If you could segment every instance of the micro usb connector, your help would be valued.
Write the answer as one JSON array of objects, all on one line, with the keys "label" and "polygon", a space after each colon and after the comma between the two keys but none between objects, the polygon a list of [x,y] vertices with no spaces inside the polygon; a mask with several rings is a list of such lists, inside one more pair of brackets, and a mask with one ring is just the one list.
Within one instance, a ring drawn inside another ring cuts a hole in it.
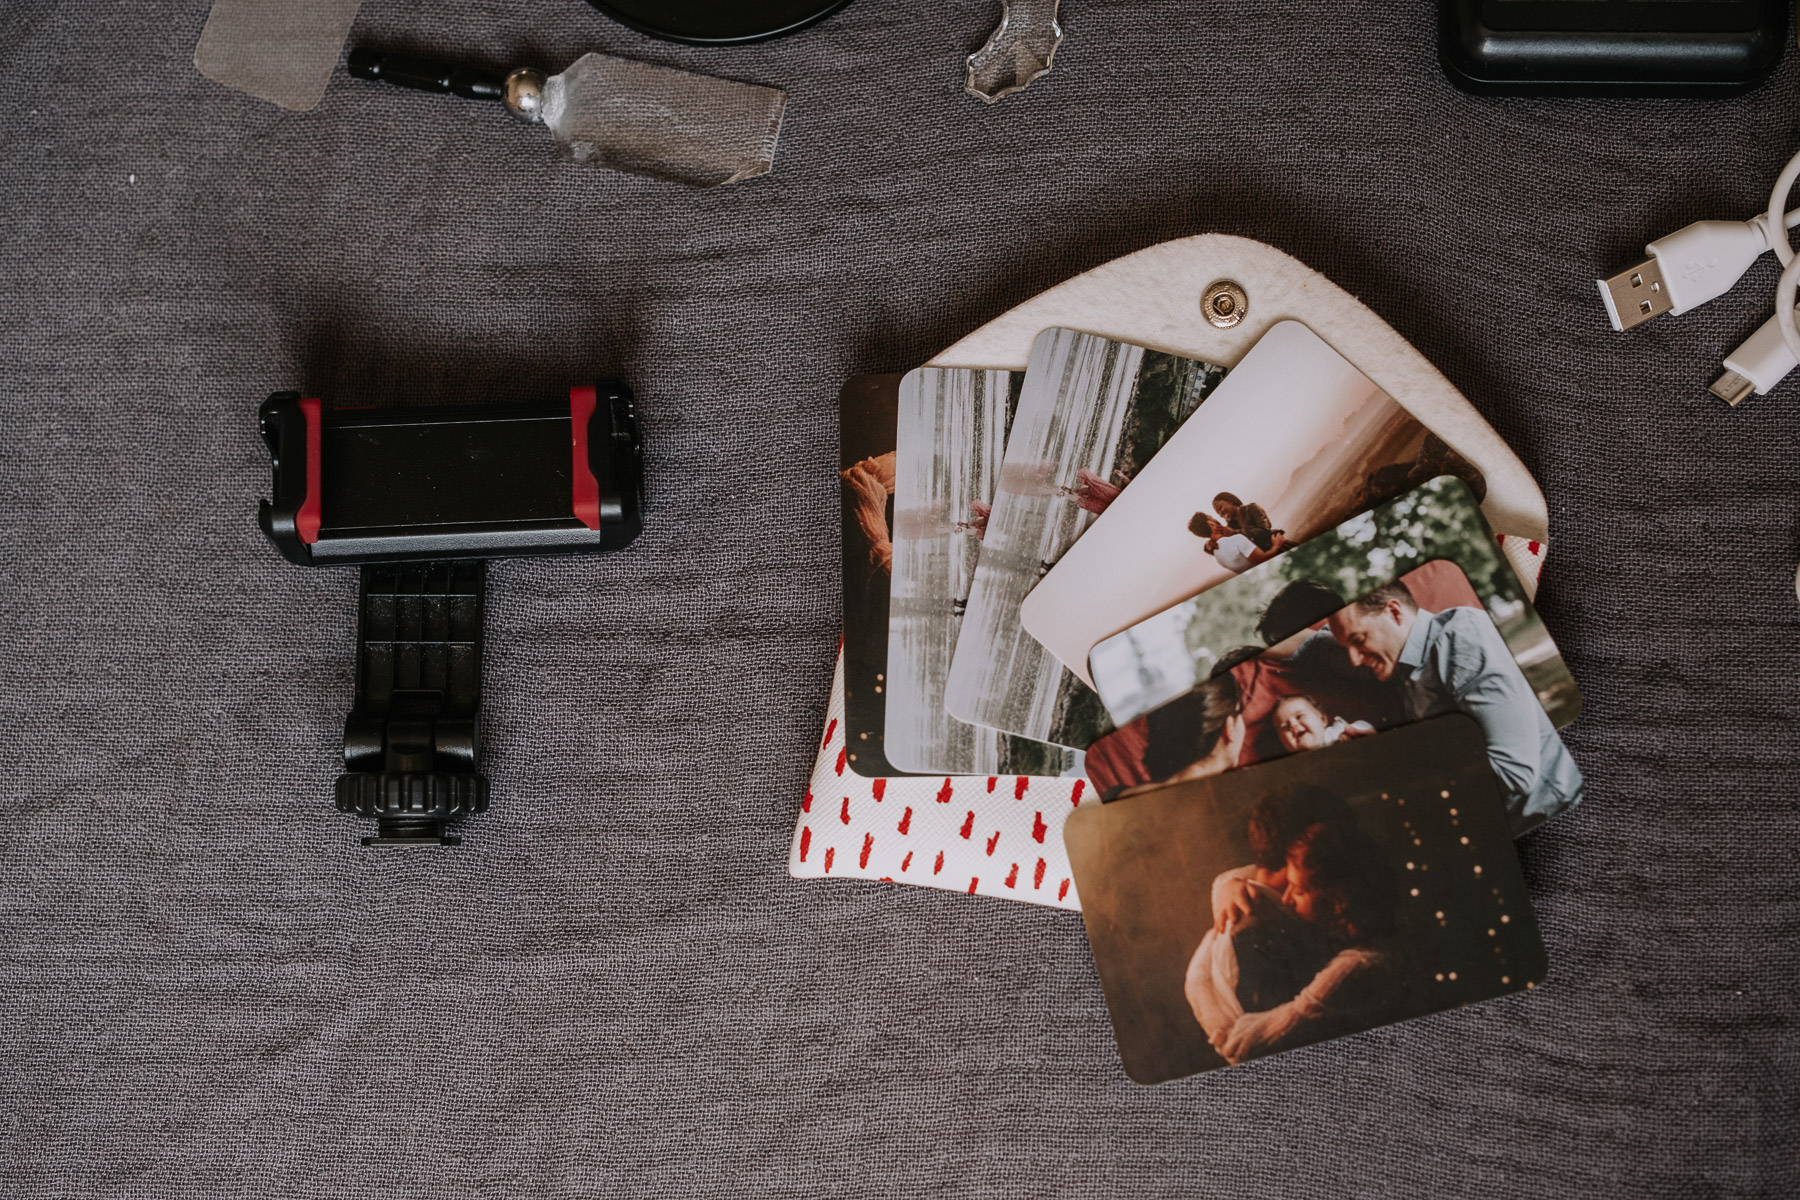
[{"label": "micro usb connector", "polygon": [[1752,394],[1765,394],[1796,368],[1797,361],[1784,341],[1777,317],[1772,317],[1722,361],[1723,372],[1707,390],[1735,407]]},{"label": "micro usb connector", "polygon": [[1735,408],[1756,391],[1754,382],[1732,370],[1726,368],[1707,390]]}]

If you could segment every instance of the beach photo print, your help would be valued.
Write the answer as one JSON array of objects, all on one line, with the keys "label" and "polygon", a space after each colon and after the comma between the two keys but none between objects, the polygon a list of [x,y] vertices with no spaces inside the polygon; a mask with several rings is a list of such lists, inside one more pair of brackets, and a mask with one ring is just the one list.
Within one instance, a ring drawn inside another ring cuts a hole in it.
[{"label": "beach photo print", "polygon": [[846,760],[851,771],[866,777],[887,777],[902,773],[890,763],[885,750],[885,723],[889,598],[894,552],[892,536],[896,462],[897,415],[900,375],[862,375],[847,380],[840,393],[840,474]]},{"label": "beach photo print", "polygon": [[899,385],[896,471],[892,528],[893,562],[889,607],[884,751],[892,765],[907,772],[954,775],[1061,775],[1075,768],[1075,751],[958,720],[945,709],[945,690],[1001,470],[1009,427],[1025,377],[1022,372],[923,367],[906,375]]},{"label": "beach photo print", "polygon": [[1114,804],[1079,807],[1067,817],[1064,836],[1090,942],[1125,1072],[1138,1083],[1155,1084],[1525,990],[1544,978],[1547,961],[1480,728],[1467,717],[1452,715],[1239,771],[1187,782]]},{"label": "beach photo print", "polygon": [[1111,727],[1097,696],[1044,649],[1019,623],[1019,604],[1150,461],[1226,376],[1223,367],[1068,329],[1050,329],[1036,338],[1007,442],[944,692],[946,708],[955,719],[1081,750]]},{"label": "beach photo print", "polygon": [[1486,493],[1481,472],[1304,325],[1288,320],[1272,327],[1085,535],[1053,564],[1018,608],[1023,628],[1086,681],[1090,652],[1098,642],[1168,607],[1251,569],[1346,520],[1446,473],[1466,479],[1479,499]]}]

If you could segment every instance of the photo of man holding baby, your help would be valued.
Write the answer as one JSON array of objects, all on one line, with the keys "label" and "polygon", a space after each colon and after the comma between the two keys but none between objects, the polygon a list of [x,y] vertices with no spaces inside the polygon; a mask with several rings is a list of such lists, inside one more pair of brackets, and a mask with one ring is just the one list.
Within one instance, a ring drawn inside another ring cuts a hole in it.
[{"label": "photo of man holding baby", "polygon": [[1580,801],[1583,785],[1581,774],[1489,616],[1478,607],[1454,606],[1435,613],[1421,608],[1405,581],[1397,581],[1350,604],[1329,619],[1326,630],[1311,635],[1310,643],[1328,635],[1354,668],[1391,687],[1404,719],[1414,721],[1458,711],[1475,719],[1486,738],[1489,763],[1506,796],[1508,815],[1515,833],[1523,833]]},{"label": "photo of man holding baby", "polygon": [[1221,655],[1210,678],[1190,692],[1132,722],[1089,750],[1086,772],[1105,798],[1114,799],[1374,734],[1378,731],[1454,712],[1473,718],[1486,738],[1490,767],[1505,796],[1508,819],[1518,835],[1579,802],[1583,779],[1545,711],[1543,699],[1458,566],[1438,559],[1347,604],[1328,587],[1313,580],[1293,580],[1270,600],[1256,626],[1269,645],[1241,647]]}]

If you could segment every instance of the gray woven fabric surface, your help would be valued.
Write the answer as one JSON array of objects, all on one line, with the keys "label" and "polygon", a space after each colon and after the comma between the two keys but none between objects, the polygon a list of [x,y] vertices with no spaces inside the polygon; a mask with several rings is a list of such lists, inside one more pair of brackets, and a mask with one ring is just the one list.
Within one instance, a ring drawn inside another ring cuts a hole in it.
[{"label": "gray woven fabric surface", "polygon": [[[1176,1195],[1787,1196],[1800,1189],[1796,806],[1800,383],[1733,413],[1703,393],[1719,356],[1766,317],[1773,266],[1703,313],[1613,336],[1590,282],[1691,218],[1751,214],[1797,138],[1798,61],[1752,97],[1713,103],[1471,100],[1440,77],[1427,0],[1214,5],[1069,1],[1054,73],[992,108],[962,94],[962,62],[998,17],[990,0],[922,6],[863,0],[801,37],[728,52],[671,47],[628,33],[573,0],[492,3],[368,0],[353,38],[559,67],[591,48],[787,88],[791,101],[773,176],[706,193],[571,165],[497,109],[335,79],[317,111],[291,115],[204,81],[190,64],[207,5],[8,3],[0,13],[0,717],[11,743],[0,802],[0,1196]],[[1589,779],[1585,805],[1522,843],[1554,967],[1539,991],[1154,1090],[1124,1079],[1080,923],[1072,914],[883,884],[790,881],[783,860],[816,741],[836,640],[835,391],[850,372],[903,370],[1048,285],[1156,241],[1213,229],[1268,240],[1360,295],[1458,383],[1543,482],[1555,536],[1540,605],[1588,699],[1567,739]],[[328,800],[350,691],[355,574],[286,565],[254,527],[269,477],[252,414],[278,388],[380,400],[534,398],[613,372],[639,393],[651,470],[646,534],[619,558],[505,563],[490,574],[485,730],[497,803],[454,852],[366,852]]]}]

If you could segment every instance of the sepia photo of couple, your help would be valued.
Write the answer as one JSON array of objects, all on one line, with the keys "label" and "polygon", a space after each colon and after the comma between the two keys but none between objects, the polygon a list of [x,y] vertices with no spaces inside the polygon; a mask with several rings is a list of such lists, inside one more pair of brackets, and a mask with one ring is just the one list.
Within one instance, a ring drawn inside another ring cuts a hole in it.
[{"label": "sepia photo of couple", "polygon": [[1498,786],[1487,766],[1484,735],[1472,718],[1453,714],[1375,736],[1341,737],[1327,748],[1248,770],[1189,780],[1125,802],[1079,809],[1070,816],[1064,835],[1125,1069],[1138,1082],[1153,1083],[1228,1066],[1533,986],[1546,966]]}]

